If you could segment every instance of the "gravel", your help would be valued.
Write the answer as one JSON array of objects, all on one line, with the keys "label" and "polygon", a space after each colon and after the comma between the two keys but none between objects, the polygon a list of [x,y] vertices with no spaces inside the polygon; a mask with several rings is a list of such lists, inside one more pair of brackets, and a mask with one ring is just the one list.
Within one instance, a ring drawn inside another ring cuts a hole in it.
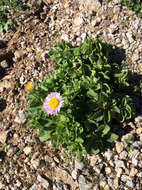
[{"label": "gravel", "polygon": [[[125,7],[120,8],[119,0],[108,0],[102,1],[102,6],[98,0],[81,0],[77,1],[65,0],[45,0],[36,7],[33,6],[34,1],[29,0],[24,3],[27,7],[26,11],[21,11],[20,14],[14,13],[10,13],[15,22],[15,32],[3,33],[0,34],[0,70],[1,74],[0,79],[0,162],[0,190],[42,190],[46,189],[61,190],[94,190],[102,187],[106,190],[116,190],[117,188],[121,190],[129,190],[133,189],[138,190],[142,190],[142,174],[141,170],[142,166],[141,159],[142,161],[142,112],[127,126],[129,132],[123,132],[119,140],[115,142],[112,148],[106,150],[102,153],[93,156],[87,155],[86,160],[88,163],[87,168],[84,163],[72,158],[66,167],[66,159],[62,157],[61,152],[54,155],[54,151],[51,145],[50,141],[41,143],[37,137],[36,131],[26,127],[27,117],[27,106],[26,98],[28,94],[25,90],[25,86],[29,81],[40,82],[53,70],[54,64],[51,60],[47,59],[47,54],[54,44],[62,39],[72,43],[72,45],[78,45],[87,38],[92,38],[101,37],[102,39],[117,46],[116,59],[129,62],[127,67],[136,72],[141,72],[142,66],[142,38],[141,34],[142,28],[142,20],[136,16],[134,12],[129,10]],[[129,137],[131,142],[126,141]],[[139,104],[141,111],[142,109],[141,104]],[[6,58],[10,56],[10,61]]]}]

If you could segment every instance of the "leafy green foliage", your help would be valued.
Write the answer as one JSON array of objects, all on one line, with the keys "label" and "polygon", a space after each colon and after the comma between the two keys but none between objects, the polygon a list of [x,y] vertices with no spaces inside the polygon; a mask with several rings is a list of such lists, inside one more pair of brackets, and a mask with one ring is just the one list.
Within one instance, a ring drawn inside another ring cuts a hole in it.
[{"label": "leafy green foliage", "polygon": [[125,6],[132,10],[136,12],[137,15],[141,18],[142,18],[142,1],[140,0],[122,0],[121,4],[124,6]]},{"label": "leafy green foliage", "polygon": [[[49,52],[49,56],[56,62],[54,73],[49,74],[47,78],[40,84],[35,85],[35,87],[28,96],[29,106],[28,112],[31,119],[29,122],[29,126],[38,130],[38,135],[41,141],[50,140],[56,149],[61,144],[65,152],[69,151],[74,155],[81,158],[83,154],[89,153],[90,154],[96,154],[103,150],[107,145],[111,145],[118,137],[113,130],[113,123],[118,123],[120,124],[130,119],[134,113],[134,107],[131,95],[133,91],[129,78],[131,78],[130,73],[125,69],[121,70],[119,65],[113,61],[113,55],[114,48],[111,44],[104,43],[99,39],[88,39],[79,46],[81,47],[72,47],[72,45],[63,41],[61,43],[57,43],[54,48]],[[52,92],[59,92],[64,98],[64,105],[61,110],[57,115],[49,115],[44,112],[43,103],[47,95]],[[118,127],[117,131],[119,131]]]},{"label": "leafy green foliage", "polygon": [[21,3],[17,0],[0,0],[0,32],[4,31],[8,32],[6,31],[10,31],[9,30],[13,24],[13,21],[12,20],[8,18],[8,14],[9,10],[17,10],[21,8]]}]

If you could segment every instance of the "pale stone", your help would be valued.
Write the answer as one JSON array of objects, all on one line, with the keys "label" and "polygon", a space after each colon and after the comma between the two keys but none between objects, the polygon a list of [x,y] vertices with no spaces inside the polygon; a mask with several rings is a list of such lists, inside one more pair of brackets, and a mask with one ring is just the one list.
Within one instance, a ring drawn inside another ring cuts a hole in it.
[{"label": "pale stone", "polygon": [[120,151],[121,153],[123,149],[123,143],[119,142],[116,142],[116,146],[115,144],[116,148],[116,150],[119,155]]},{"label": "pale stone", "polygon": [[32,166],[36,169],[39,165],[39,160],[31,160],[31,162]]},{"label": "pale stone", "polygon": [[82,17],[81,16],[77,16],[74,20],[74,25],[77,26],[81,26],[79,25],[83,24],[84,21]]},{"label": "pale stone", "polygon": [[75,181],[77,178],[77,171],[75,170],[72,171],[72,176]]},{"label": "pale stone", "polygon": [[130,188],[134,188],[135,185],[133,181],[131,180],[130,180],[126,182],[126,185],[130,187]]},{"label": "pale stone", "polygon": [[132,56],[132,62],[134,62],[138,60],[139,59],[139,55],[136,53],[135,52]]},{"label": "pale stone", "polygon": [[103,189],[106,185],[106,181],[102,180],[101,180],[99,184]]},{"label": "pale stone", "polygon": [[97,162],[97,157],[95,156],[91,156],[89,160],[90,160],[90,164],[93,168]]},{"label": "pale stone", "polygon": [[123,171],[122,168],[118,168],[120,167],[116,168],[115,169],[117,178],[118,177],[120,177]]},{"label": "pale stone", "polygon": [[114,187],[117,189],[119,186],[119,178],[117,176],[114,180]]},{"label": "pale stone", "polygon": [[26,155],[30,154],[31,153],[31,149],[33,148],[29,147],[25,147],[23,150]]},{"label": "pale stone", "polygon": [[83,175],[80,175],[79,178],[78,182],[79,180],[79,189],[82,190],[90,190],[92,188],[93,184],[87,181]]},{"label": "pale stone", "polygon": [[110,167],[106,167],[105,170],[106,174],[110,174],[111,172],[111,168]]},{"label": "pale stone", "polygon": [[0,142],[3,144],[6,142],[8,131],[0,131]]},{"label": "pale stone", "polygon": [[104,187],[104,190],[110,190],[110,188],[108,184]]},{"label": "pale stone", "polygon": [[142,133],[142,127],[137,129],[136,128],[136,132],[138,135]]},{"label": "pale stone", "polygon": [[66,34],[62,34],[61,36],[61,40],[67,41],[68,43],[69,39],[69,36]]},{"label": "pale stone", "polygon": [[75,160],[75,168],[81,170],[82,170],[84,166],[83,162],[78,162],[80,161]]},{"label": "pale stone", "polygon": [[41,176],[39,175],[38,174],[37,179],[45,189],[48,189],[49,187],[49,182]]},{"label": "pale stone", "polygon": [[128,154],[127,151],[126,152],[125,150],[121,152],[120,155],[120,159],[126,159]]},{"label": "pale stone", "polygon": [[116,160],[114,161],[116,166],[116,167],[120,168],[124,168],[125,170],[125,166],[123,161],[121,160]]},{"label": "pale stone", "polygon": [[14,54],[15,58],[18,59],[22,57],[23,56],[25,56],[23,55],[27,52],[26,51],[20,50],[16,50]]},{"label": "pale stone", "polygon": [[131,168],[129,175],[130,177],[134,177],[138,172],[139,171],[135,168]]},{"label": "pale stone", "polygon": [[11,82],[7,80],[3,80],[5,81],[1,81],[0,84],[0,91],[1,93],[4,89],[5,87],[7,89],[12,87]]},{"label": "pale stone", "polygon": [[54,179],[58,182],[62,181],[66,184],[68,184],[73,188],[71,189],[76,189],[78,185],[78,182],[73,180],[71,175],[68,174],[68,172],[56,166],[55,169],[55,175]]}]

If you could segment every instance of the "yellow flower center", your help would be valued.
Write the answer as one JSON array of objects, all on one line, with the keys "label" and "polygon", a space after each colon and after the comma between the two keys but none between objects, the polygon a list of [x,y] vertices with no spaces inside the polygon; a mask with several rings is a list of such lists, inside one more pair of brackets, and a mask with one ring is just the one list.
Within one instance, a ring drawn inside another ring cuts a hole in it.
[{"label": "yellow flower center", "polygon": [[58,107],[59,103],[59,98],[58,100],[55,96],[54,98],[51,98],[50,102],[49,100],[49,105],[51,109],[56,109]]},{"label": "yellow flower center", "polygon": [[28,82],[28,83],[25,88],[27,90],[32,90],[34,87],[34,83],[32,82]]}]

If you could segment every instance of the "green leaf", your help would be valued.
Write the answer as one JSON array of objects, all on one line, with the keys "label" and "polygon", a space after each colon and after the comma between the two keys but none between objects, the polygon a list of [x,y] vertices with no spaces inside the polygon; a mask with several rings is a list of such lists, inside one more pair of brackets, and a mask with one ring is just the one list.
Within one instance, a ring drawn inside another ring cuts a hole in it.
[{"label": "green leaf", "polygon": [[38,135],[41,142],[43,142],[50,139],[51,137],[52,130],[47,130],[49,131],[44,130],[40,130]]},{"label": "green leaf", "polygon": [[104,137],[110,130],[110,126],[106,125],[104,125],[104,130],[102,132],[102,137]]},{"label": "green leaf", "polygon": [[94,149],[92,148],[90,152],[90,154],[95,155],[96,155],[101,151],[98,149]]},{"label": "green leaf", "polygon": [[111,143],[117,140],[118,139],[118,135],[114,134],[116,133],[111,133],[111,134],[107,140],[107,141]]}]

